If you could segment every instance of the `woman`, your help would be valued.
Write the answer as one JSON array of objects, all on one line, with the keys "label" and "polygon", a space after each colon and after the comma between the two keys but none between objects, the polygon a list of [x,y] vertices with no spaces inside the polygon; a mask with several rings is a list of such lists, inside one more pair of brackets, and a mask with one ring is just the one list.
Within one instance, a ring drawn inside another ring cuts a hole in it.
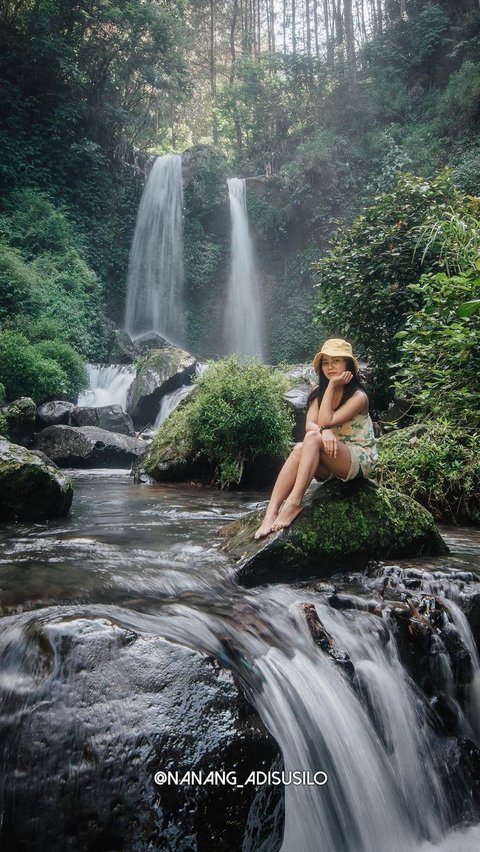
[{"label": "woman", "polygon": [[313,367],[319,374],[319,384],[309,396],[306,423],[306,434],[303,442],[296,445],[281,470],[274,487],[263,522],[254,535],[259,539],[290,525],[302,508],[302,500],[306,490],[314,477],[325,480],[335,477],[348,481],[357,477],[368,478],[378,458],[372,422],[369,413],[369,402],[358,375],[359,368],[350,343],[341,339],[328,339],[314,358]]}]

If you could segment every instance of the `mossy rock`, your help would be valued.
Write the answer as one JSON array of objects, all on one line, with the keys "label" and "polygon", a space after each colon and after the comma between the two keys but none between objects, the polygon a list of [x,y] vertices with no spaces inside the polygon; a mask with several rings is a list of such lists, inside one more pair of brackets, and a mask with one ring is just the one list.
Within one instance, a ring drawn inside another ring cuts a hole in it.
[{"label": "mossy rock", "polygon": [[57,468],[54,464],[37,454],[4,439],[0,438],[0,520],[6,521],[25,520],[38,520],[65,515],[69,511],[73,496],[73,488],[70,478]]},{"label": "mossy rock", "polygon": [[264,510],[253,512],[223,528],[227,539],[223,550],[237,562],[237,579],[244,585],[251,586],[267,582],[293,581],[308,577],[324,577],[339,569],[361,568],[374,559],[406,558],[446,554],[448,550],[435,525],[433,517],[422,507],[408,496],[377,486],[372,481],[358,480],[345,484],[339,480],[332,480],[320,486],[312,486],[305,498],[303,511],[290,527],[256,542],[253,534],[259,525]]},{"label": "mossy rock", "polygon": [[36,410],[35,402],[30,397],[22,397],[1,408],[1,413],[6,422],[7,433],[12,442],[24,446],[28,446],[33,438]]},{"label": "mossy rock", "polygon": [[138,362],[136,377],[129,390],[127,405],[127,410],[131,414],[135,428],[142,429],[146,426],[154,424],[160,405],[163,396],[190,382],[196,366],[196,359],[187,352],[175,347],[168,346],[164,348],[151,350]]}]

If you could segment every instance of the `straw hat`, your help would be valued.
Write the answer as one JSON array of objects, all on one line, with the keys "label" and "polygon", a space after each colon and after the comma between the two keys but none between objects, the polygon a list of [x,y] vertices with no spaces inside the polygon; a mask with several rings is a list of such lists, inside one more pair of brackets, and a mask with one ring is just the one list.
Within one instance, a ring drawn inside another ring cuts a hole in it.
[{"label": "straw hat", "polygon": [[323,354],[332,357],[352,358],[356,374],[359,370],[359,365],[357,359],[353,356],[352,347],[350,343],[342,339],[328,339],[323,345],[321,349],[316,355],[313,362],[313,366],[316,373],[319,371]]}]

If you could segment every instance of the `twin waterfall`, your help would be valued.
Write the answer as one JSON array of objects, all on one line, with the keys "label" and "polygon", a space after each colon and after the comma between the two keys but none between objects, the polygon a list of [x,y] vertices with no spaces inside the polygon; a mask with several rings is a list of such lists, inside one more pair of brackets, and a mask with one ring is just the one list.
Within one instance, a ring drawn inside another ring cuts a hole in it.
[{"label": "twin waterfall", "polygon": [[231,266],[225,322],[226,351],[239,353],[249,356],[259,356],[263,361],[263,314],[253,250],[248,224],[245,179],[233,178],[228,181],[231,221]]},{"label": "twin waterfall", "polygon": [[155,332],[172,344],[182,347],[186,345],[186,330],[185,325],[182,220],[183,195],[182,182],[182,164],[180,155],[166,155],[155,160],[145,187],[140,204],[129,260],[125,327],[131,337],[135,339],[151,332]]},{"label": "twin waterfall", "polygon": [[[134,340],[154,331],[171,344],[187,348],[186,310],[184,288],[182,215],[183,202],[182,163],[180,155],[166,155],[156,159],[149,176],[141,200],[129,260],[125,325],[127,331]],[[226,304],[224,328],[224,350],[248,356],[264,357],[264,338],[263,315],[252,242],[249,232],[246,203],[245,181],[234,177],[228,181],[232,230],[231,235],[231,267]]]}]

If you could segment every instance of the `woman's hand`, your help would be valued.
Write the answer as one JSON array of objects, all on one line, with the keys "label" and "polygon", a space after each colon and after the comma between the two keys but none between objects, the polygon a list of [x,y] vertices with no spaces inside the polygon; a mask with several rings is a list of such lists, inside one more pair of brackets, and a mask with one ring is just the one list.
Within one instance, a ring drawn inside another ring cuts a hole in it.
[{"label": "woman's hand", "polygon": [[334,386],[334,387],[343,386],[349,383],[353,379],[353,374],[349,371],[345,371],[337,376],[330,378],[330,384]]},{"label": "woman's hand", "polygon": [[337,451],[338,441],[335,435],[332,430],[328,429],[323,429],[321,434],[324,448],[326,455],[332,458],[336,458],[338,450]]}]

